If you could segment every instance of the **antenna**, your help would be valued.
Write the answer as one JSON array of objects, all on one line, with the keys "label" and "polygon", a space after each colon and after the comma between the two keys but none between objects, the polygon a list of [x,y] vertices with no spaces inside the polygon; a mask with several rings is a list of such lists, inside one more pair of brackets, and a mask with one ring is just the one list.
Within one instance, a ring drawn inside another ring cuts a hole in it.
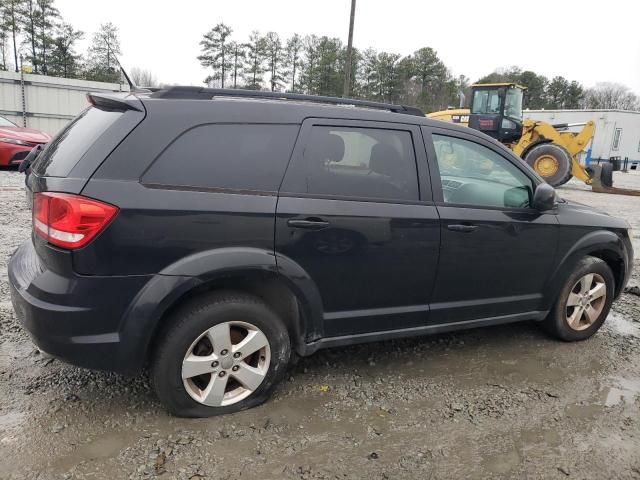
[{"label": "antenna", "polygon": [[144,91],[144,89],[141,89],[137,87],[137,86],[131,79],[127,73],[117,57],[115,59],[119,66],[122,74],[127,82],[130,88],[130,92],[135,92]]}]

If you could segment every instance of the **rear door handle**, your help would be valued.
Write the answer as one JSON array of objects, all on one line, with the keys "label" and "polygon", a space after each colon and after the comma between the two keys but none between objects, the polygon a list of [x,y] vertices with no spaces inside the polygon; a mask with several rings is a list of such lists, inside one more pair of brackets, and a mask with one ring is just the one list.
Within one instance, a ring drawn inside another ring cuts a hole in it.
[{"label": "rear door handle", "polygon": [[311,217],[312,218],[298,219],[289,219],[286,224],[290,227],[295,228],[318,230],[326,228],[330,226],[329,222],[319,218]]},{"label": "rear door handle", "polygon": [[476,225],[452,224],[451,224],[447,226],[448,231],[449,230],[459,232],[470,233],[474,231],[478,228]]}]

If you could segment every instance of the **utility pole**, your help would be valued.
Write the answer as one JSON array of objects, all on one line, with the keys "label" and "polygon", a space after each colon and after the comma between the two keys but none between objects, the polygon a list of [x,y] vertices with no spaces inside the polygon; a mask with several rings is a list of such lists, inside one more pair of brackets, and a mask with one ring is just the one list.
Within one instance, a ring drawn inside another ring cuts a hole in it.
[{"label": "utility pole", "polygon": [[348,97],[350,93],[351,80],[351,76],[353,60],[353,35],[355,12],[356,4],[356,0],[351,0],[351,8],[349,28],[348,42],[347,51],[347,59],[345,67],[345,78],[343,92],[343,97]]},{"label": "utility pole", "polygon": [[20,53],[20,81],[21,91],[22,113],[23,127],[27,128],[26,98],[25,89],[24,69],[23,64],[23,57]]}]

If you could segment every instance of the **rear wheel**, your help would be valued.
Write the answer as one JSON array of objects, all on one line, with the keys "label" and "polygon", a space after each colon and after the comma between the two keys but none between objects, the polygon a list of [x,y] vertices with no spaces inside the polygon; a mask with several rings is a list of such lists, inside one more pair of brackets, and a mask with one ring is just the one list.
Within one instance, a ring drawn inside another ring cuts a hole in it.
[{"label": "rear wheel", "polygon": [[175,415],[189,417],[203,417],[229,413],[253,407],[265,401],[284,374],[288,365],[290,354],[290,344],[286,328],[280,319],[259,298],[239,293],[228,292],[206,295],[186,304],[175,312],[169,320],[170,327],[165,330],[157,347],[151,368],[152,379],[157,395],[166,407]]},{"label": "rear wheel", "polygon": [[572,177],[572,160],[568,151],[562,146],[552,143],[546,143],[534,147],[526,154],[524,161],[528,164],[548,183],[555,187],[562,185],[569,181]]},{"label": "rear wheel", "polygon": [[589,338],[600,328],[608,314],[613,300],[614,292],[614,277],[608,265],[603,260],[593,257],[585,257],[580,261],[575,270],[569,277],[559,295],[554,307],[545,321],[545,328],[551,334],[564,341],[577,341]]}]

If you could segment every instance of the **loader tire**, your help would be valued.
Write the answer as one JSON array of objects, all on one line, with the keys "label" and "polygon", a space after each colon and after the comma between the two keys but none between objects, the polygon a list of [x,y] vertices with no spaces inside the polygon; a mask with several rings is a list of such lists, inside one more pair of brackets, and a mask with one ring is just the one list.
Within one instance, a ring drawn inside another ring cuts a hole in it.
[{"label": "loader tire", "polygon": [[602,185],[606,187],[613,187],[613,167],[612,163],[608,162],[604,162],[601,166],[602,167],[600,180]]},{"label": "loader tire", "polygon": [[572,160],[568,151],[563,147],[557,144],[551,143],[546,143],[532,147],[525,156],[524,161],[534,169],[546,182],[555,187],[565,184],[572,178]]}]

